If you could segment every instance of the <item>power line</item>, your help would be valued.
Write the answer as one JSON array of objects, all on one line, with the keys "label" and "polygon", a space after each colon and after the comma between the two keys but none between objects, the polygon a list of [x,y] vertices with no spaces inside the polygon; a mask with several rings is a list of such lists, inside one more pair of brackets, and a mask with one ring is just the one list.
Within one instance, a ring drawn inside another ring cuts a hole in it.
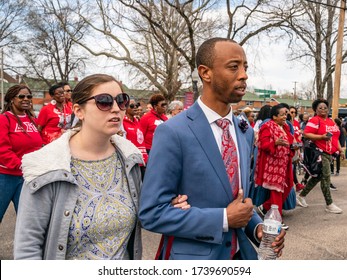
[{"label": "power line", "polygon": [[[316,4],[320,4],[321,5],[335,8],[342,9],[343,9],[345,12],[347,8],[341,8],[340,6],[336,6],[329,4],[323,3],[316,1],[310,0],[306,0],[304,1]],[[346,0],[341,0],[344,1]]]}]

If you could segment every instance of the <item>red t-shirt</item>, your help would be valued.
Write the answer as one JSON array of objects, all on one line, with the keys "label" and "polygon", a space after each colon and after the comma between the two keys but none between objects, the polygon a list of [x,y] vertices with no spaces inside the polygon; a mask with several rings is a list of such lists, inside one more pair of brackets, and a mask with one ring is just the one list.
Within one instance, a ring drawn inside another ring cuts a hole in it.
[{"label": "red t-shirt", "polygon": [[145,163],[147,163],[148,157],[148,156],[144,143],[144,136],[142,131],[140,125],[139,121],[135,118],[134,117],[134,121],[131,121],[126,115],[123,120],[123,126],[126,132],[126,138],[132,142],[141,152]]},{"label": "red t-shirt", "polygon": [[35,126],[27,115],[18,116],[20,119],[26,132],[26,134],[23,129],[19,124],[16,117],[13,113],[8,111],[4,113],[8,116],[8,120],[5,115],[0,114],[0,173],[18,176],[22,176],[21,166],[21,162],[23,155],[32,152],[41,148],[43,143],[40,134]]},{"label": "red t-shirt", "polygon": [[39,114],[37,121],[38,125],[42,127],[41,134],[44,144],[47,144],[60,137],[64,130],[70,127],[71,117],[72,111],[71,107],[65,104],[61,112],[54,104],[50,103],[42,108]]},{"label": "red t-shirt", "polygon": [[294,133],[294,137],[297,143],[298,142],[302,142],[302,136],[300,128],[300,123],[296,120],[294,118],[293,125]]},{"label": "red t-shirt", "polygon": [[340,131],[338,127],[332,119],[328,118],[324,119],[324,118],[317,116],[313,116],[308,122],[304,130],[304,133],[311,133],[319,135],[323,135],[327,133],[328,132],[332,133],[332,135],[331,139],[327,141],[325,140],[318,140],[314,141],[317,147],[329,154],[332,154],[338,151],[338,144],[340,133]]},{"label": "red t-shirt", "polygon": [[165,114],[159,115],[158,116],[157,112],[152,109],[152,110],[147,113],[141,117],[140,121],[141,129],[144,135],[145,144],[145,148],[147,149],[151,149],[155,128],[156,130],[157,126],[168,120],[167,116]]}]

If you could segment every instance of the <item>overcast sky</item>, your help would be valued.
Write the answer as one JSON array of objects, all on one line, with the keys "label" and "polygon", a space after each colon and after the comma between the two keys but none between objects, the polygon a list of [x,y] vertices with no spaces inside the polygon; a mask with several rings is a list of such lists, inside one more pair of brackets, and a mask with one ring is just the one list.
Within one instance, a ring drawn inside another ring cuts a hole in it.
[{"label": "overcast sky", "polygon": [[[277,93],[294,92],[294,88],[296,85],[296,92],[299,93],[310,84],[312,84],[314,77],[314,73],[299,63],[288,62],[286,56],[286,44],[279,44],[277,45],[266,46],[266,48],[260,48],[258,47],[256,52],[246,48],[246,53],[249,63],[249,76],[248,85],[256,88],[276,90]],[[346,67],[342,67],[340,98],[347,98],[347,81]],[[333,73],[333,80],[335,79],[335,75]],[[255,68],[253,73],[253,68]]]}]

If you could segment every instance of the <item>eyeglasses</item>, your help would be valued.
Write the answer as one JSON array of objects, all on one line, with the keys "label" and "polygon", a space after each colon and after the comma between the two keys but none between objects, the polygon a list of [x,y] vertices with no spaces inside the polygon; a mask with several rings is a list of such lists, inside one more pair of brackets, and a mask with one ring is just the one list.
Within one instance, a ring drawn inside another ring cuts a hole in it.
[{"label": "eyeglasses", "polygon": [[132,110],[133,109],[136,107],[137,108],[141,105],[139,103],[135,104],[134,103],[129,105],[129,106]]},{"label": "eyeglasses", "polygon": [[33,98],[34,97],[30,94],[26,95],[22,94],[18,95],[16,97],[21,100],[25,99],[25,98],[29,99],[29,100]]},{"label": "eyeglasses", "polygon": [[160,106],[160,107],[164,107],[167,106],[167,103],[162,103]]},{"label": "eyeglasses", "polygon": [[290,111],[291,114],[295,114],[297,112],[293,111]]},{"label": "eyeglasses", "polygon": [[53,94],[57,95],[63,95],[64,93],[64,91],[58,91]]},{"label": "eyeglasses", "polygon": [[117,104],[119,108],[119,109],[123,111],[126,110],[129,105],[130,99],[129,95],[125,93],[121,93],[114,97],[111,95],[107,93],[101,93],[103,94],[96,95],[89,98],[83,101],[77,103],[80,105],[90,100],[94,99],[96,104],[97,108],[102,111],[106,111],[111,110],[114,104],[115,100]]},{"label": "eyeglasses", "polygon": [[326,107],[320,107],[317,109],[322,110],[328,110],[328,108]]},{"label": "eyeglasses", "polygon": [[64,92],[72,92],[72,90],[70,89],[68,90],[64,90]]}]

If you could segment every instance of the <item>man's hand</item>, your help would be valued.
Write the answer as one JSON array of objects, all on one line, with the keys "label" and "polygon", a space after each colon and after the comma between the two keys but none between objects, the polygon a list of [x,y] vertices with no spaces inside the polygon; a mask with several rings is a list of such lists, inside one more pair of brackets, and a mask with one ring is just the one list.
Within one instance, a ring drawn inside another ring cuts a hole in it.
[{"label": "man's hand", "polygon": [[245,227],[251,219],[253,214],[253,207],[252,200],[249,198],[243,199],[243,191],[244,190],[240,189],[238,195],[238,197],[231,203],[227,206],[227,214],[228,224],[229,228],[238,228]]},{"label": "man's hand", "polygon": [[[272,243],[272,247],[276,253],[277,255],[277,257],[280,257],[282,255],[282,251],[284,247],[284,243],[285,239],[284,237],[286,233],[282,228],[280,234],[276,237],[274,242]],[[257,237],[260,241],[262,239],[263,233],[262,229],[262,225],[259,225],[257,228]]]}]

